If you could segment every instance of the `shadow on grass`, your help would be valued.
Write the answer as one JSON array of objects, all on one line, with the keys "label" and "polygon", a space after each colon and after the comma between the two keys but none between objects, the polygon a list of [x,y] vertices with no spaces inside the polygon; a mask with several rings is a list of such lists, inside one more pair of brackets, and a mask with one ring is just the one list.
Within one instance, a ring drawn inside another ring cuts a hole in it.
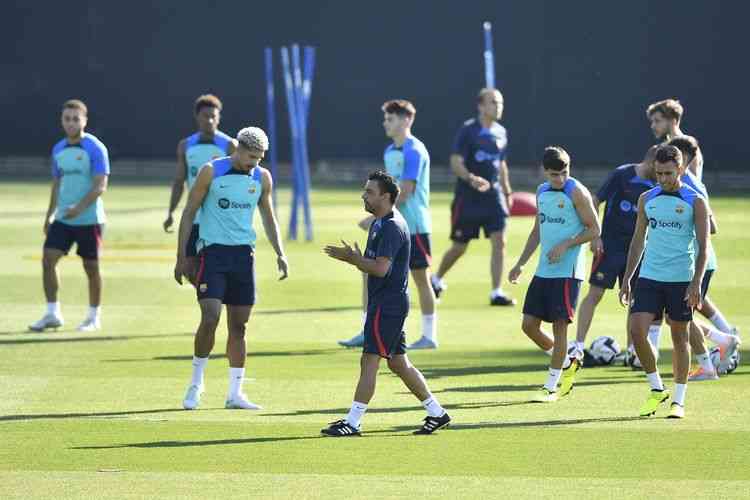
[{"label": "shadow on grass", "polygon": [[[97,334],[92,334],[89,336],[83,336],[67,337],[65,332],[59,334],[60,336],[50,337],[46,336],[54,334],[42,333],[20,332],[40,336],[35,338],[11,339],[0,339],[0,345],[15,345],[51,343],[90,342],[123,341],[158,338],[183,337],[187,336],[192,337],[195,333],[182,333],[166,334],[109,336],[97,336]],[[11,334],[11,332],[0,332],[0,335],[5,334]],[[80,335],[79,331],[74,334]]]},{"label": "shadow on grass", "polygon": [[536,372],[547,369],[545,364],[541,363],[535,364],[512,364],[500,365],[496,364],[490,365],[461,366],[451,367],[438,367],[420,366],[419,368],[426,379],[434,379],[446,377],[471,376],[475,375],[494,374],[532,372]]},{"label": "shadow on grass", "polygon": [[325,438],[325,436],[319,435],[311,435],[308,436],[268,437],[239,438],[212,440],[196,441],[161,441],[107,445],[76,446],[69,448],[75,450],[100,450],[130,448],[140,448],[144,449],[157,448],[174,448],[200,446],[215,446],[245,444],[255,444],[273,442],[308,440]]},{"label": "shadow on grass", "polygon": [[[484,409],[486,408],[533,404],[531,401],[494,401],[490,402],[477,402],[448,404],[442,405],[446,410],[463,409]],[[264,416],[297,416],[320,415],[338,415],[345,416],[348,412],[350,408],[331,408],[327,409],[297,410],[296,411],[281,413],[264,413]],[[420,406],[409,406],[405,407],[371,408],[367,410],[367,414],[373,414],[382,413],[386,414],[419,411],[424,409]]]},{"label": "shadow on grass", "polygon": [[263,310],[253,311],[252,315],[272,315],[295,314],[323,313],[330,312],[353,311],[362,311],[362,306],[340,306],[338,307],[305,308],[291,309],[269,310]]},{"label": "shadow on grass", "polygon": [[[456,387],[448,388],[433,392],[437,393],[452,392],[508,392],[531,391],[536,390],[540,388],[540,384],[519,384],[517,385],[501,385],[479,386]],[[601,380],[584,380],[575,383],[575,387],[597,386],[602,385],[631,384],[644,384],[645,380],[637,379],[629,379],[625,380],[621,379]]]},{"label": "shadow on grass", "polygon": [[[564,420],[529,421],[515,422],[493,422],[461,423],[452,423],[446,431],[485,429],[520,428],[535,427],[562,426],[572,426],[592,423],[625,422],[643,420],[649,417],[629,416],[622,416],[620,417],[587,418]],[[386,433],[410,431],[414,430],[414,426],[397,426],[386,430],[374,431],[370,433]]]},{"label": "shadow on grass", "polygon": [[161,409],[143,410],[111,412],[97,412],[75,413],[38,414],[24,414],[0,416],[0,422],[5,421],[25,421],[49,419],[55,420],[60,419],[89,418],[123,417],[133,415],[137,415],[178,412],[183,412],[187,410],[180,408],[165,408]]},{"label": "shadow on grass", "polygon": [[[327,349],[309,350],[270,351],[248,352],[246,358],[286,356],[311,356],[329,354],[340,352],[346,352],[339,348],[325,348]],[[113,363],[142,362],[159,361],[178,361],[183,362],[192,361],[193,355],[173,355],[171,356],[158,356],[150,358],[135,358],[113,359],[102,360],[102,362]],[[226,355],[223,353],[209,354],[209,359],[226,359]]]}]

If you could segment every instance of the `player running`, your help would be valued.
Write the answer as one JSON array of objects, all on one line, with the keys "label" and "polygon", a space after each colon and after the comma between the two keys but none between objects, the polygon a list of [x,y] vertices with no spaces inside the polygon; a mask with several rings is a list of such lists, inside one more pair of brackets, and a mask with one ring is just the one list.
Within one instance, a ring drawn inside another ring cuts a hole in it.
[{"label": "player running", "polygon": [[[288,264],[282,247],[278,223],[274,214],[271,198],[272,180],[270,173],[258,164],[268,149],[268,138],[262,129],[248,126],[237,133],[238,146],[231,156],[217,159],[203,166],[189,194],[187,203],[180,221],[175,278],[181,285],[183,276],[195,284],[201,312],[201,320],[195,336],[192,377],[182,405],[187,410],[198,408],[204,389],[204,371],[215,341],[215,332],[221,315],[222,303],[226,305],[228,320],[227,356],[229,361],[229,388],[225,408],[256,410],[262,407],[248,400],[242,390],[246,357],[245,328],[255,301],[254,252],[256,237],[252,219],[257,205],[266,235],[277,256],[277,265],[283,281],[288,275]],[[197,244],[200,263],[195,276],[188,262],[186,248],[194,218],[200,208],[200,231]]]},{"label": "player running", "polygon": [[[387,101],[381,108],[384,114],[383,125],[387,136],[393,140],[384,152],[384,161],[386,172],[393,176],[399,185],[400,193],[396,205],[406,221],[411,235],[411,251],[409,262],[412,277],[417,287],[422,315],[422,335],[417,341],[408,346],[408,349],[434,349],[438,347],[437,328],[434,291],[430,283],[429,270],[431,263],[431,217],[429,209],[430,185],[430,157],[425,145],[410,132],[417,112],[412,102],[400,99]],[[363,332],[350,339],[338,343],[346,347],[361,347],[365,341]],[[368,230],[375,217],[369,216],[359,223],[364,230]],[[365,291],[363,302],[366,317],[367,304]],[[366,279],[362,285],[366,287]]]},{"label": "player running", "polygon": [[[182,197],[185,183],[190,191],[201,168],[209,162],[215,159],[231,155],[236,147],[236,141],[218,129],[223,106],[221,101],[215,96],[211,94],[198,96],[194,104],[194,115],[198,130],[193,134],[181,140],[177,146],[177,167],[172,185],[168,210],[168,215],[163,224],[164,232],[170,232],[173,224],[173,214]],[[199,231],[198,221],[200,216],[199,209],[191,230],[190,237],[187,243],[186,255],[191,266],[197,265],[196,247]]]},{"label": "player running", "polygon": [[[681,152],[675,146],[663,145],[656,150],[655,172],[659,185],[643,194],[639,199],[636,226],[629,251],[627,268],[619,295],[622,305],[630,305],[632,335],[637,354],[646,373],[652,393],[639,410],[641,417],[654,414],[659,405],[670,397],[663,385],[650,344],[646,337],[649,326],[664,311],[669,318],[674,348],[673,360],[675,387],[669,418],[684,418],[685,395],[690,362],[689,351],[688,323],[692,320],[692,310],[701,304],[701,284],[705,273],[709,240],[709,211],[705,198],[680,180],[685,170]],[[637,282],[631,290],[631,280],[643,255]]]},{"label": "player running", "polygon": [[102,196],[107,187],[110,168],[107,148],[99,139],[85,131],[88,115],[87,107],[81,100],[67,100],[63,105],[61,120],[66,137],[53,146],[51,160],[53,180],[48,208],[44,219],[43,230],[46,236],[43,247],[43,285],[48,309],[42,318],[29,326],[30,330],[38,332],[63,326],[64,322],[58,297],[59,282],[57,264],[62,256],[67,255],[74,242],[77,247],[76,253],[81,257],[88,284],[89,308],[86,317],[78,327],[78,331],[90,332],[101,329],[100,309],[101,305],[102,283],[99,263],[104,225],[106,221]]},{"label": "player running", "polygon": [[[532,401],[538,402],[553,402],[572,391],[575,374],[580,367],[580,358],[577,353],[572,357],[567,356],[567,330],[574,317],[576,304],[581,282],[585,276],[585,256],[581,246],[600,236],[600,227],[590,193],[584,186],[570,175],[570,157],[562,147],[551,146],[545,149],[542,162],[547,181],[537,188],[538,215],[521,255],[509,274],[509,282],[517,283],[525,265],[541,243],[541,248],[538,265],[525,297],[522,326],[524,333],[544,351],[552,354],[547,381]],[[542,321],[552,323],[554,339],[540,329]],[[562,376],[562,383],[558,394],[557,387]]]},{"label": "player running", "polygon": [[511,190],[507,162],[507,131],[499,122],[503,112],[503,96],[497,89],[483,88],[478,95],[478,118],[469,119],[458,131],[450,159],[451,169],[457,177],[453,202],[451,206],[451,235],[452,245],[444,254],[437,272],[430,278],[437,297],[447,288],[443,278],[465,252],[471,240],[479,238],[480,228],[491,242],[491,283],[490,304],[500,306],[514,305],[515,301],[504,293],[501,287],[504,263],[506,219],[509,215]]},{"label": "player running", "polygon": [[[640,195],[656,185],[653,170],[653,162],[657,146],[651,146],[640,163],[623,165],[615,169],[607,178],[602,186],[593,197],[593,203],[597,210],[601,203],[605,203],[601,237],[593,239],[590,246],[594,256],[589,281],[589,290],[579,309],[577,327],[576,348],[579,353],[583,353],[586,336],[590,328],[595,311],[606,290],[611,290],[617,281],[622,282],[627,260],[627,255],[634,229],[637,216],[637,205]],[[625,328],[628,333],[628,352],[634,353],[628,327]]]},{"label": "player running", "polygon": [[391,371],[400,377],[409,390],[420,400],[428,414],[421,427],[414,434],[430,434],[450,423],[450,417],[431,393],[421,372],[412,365],[407,355],[403,325],[409,310],[408,285],[409,261],[411,253],[408,224],[395,207],[400,190],[396,179],[382,170],[369,174],[362,198],[365,210],[374,216],[375,220],[370,226],[364,256],[355,242],[354,247],[343,241],[343,246],[326,245],[324,252],[331,257],[349,263],[368,276],[368,302],[367,317],[364,330],[365,340],[360,362],[361,372],[350,411],[345,418],[332,423],[321,431],[324,435],[335,437],[357,436],[361,434],[361,420],[374,393],[381,358],[385,358]]}]

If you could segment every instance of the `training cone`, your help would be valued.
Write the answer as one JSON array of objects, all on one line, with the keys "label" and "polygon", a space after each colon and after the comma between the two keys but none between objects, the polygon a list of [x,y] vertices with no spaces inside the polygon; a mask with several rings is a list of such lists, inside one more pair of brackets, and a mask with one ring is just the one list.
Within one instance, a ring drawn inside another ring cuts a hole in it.
[{"label": "training cone", "polygon": [[533,216],[537,214],[536,202],[536,198],[533,193],[525,192],[513,192],[511,195],[511,203],[512,201],[511,212],[511,216]]}]

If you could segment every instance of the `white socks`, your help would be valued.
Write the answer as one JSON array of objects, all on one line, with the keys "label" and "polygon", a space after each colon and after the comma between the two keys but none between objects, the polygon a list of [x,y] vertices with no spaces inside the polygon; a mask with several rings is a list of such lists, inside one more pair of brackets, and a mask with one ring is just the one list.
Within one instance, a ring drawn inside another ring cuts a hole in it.
[{"label": "white socks", "polygon": [[438,288],[442,289],[446,289],[448,287],[447,286],[444,281],[435,274],[431,274],[431,282]]},{"label": "white socks", "polygon": [[245,367],[240,368],[230,367],[229,370],[229,386],[228,399],[232,399],[236,396],[238,396],[241,392],[244,379]]},{"label": "white socks", "polygon": [[722,332],[727,333],[732,333],[732,327],[726,320],[723,316],[720,311],[716,310],[715,314],[711,317],[709,319],[716,328]]},{"label": "white socks", "polygon": [[673,402],[679,404],[680,406],[684,406],[685,395],[686,395],[687,384],[681,384],[677,383],[675,385],[673,398]]},{"label": "white socks", "polygon": [[664,388],[659,372],[655,370],[655,372],[646,374],[648,379],[649,384],[652,390],[662,391]]},{"label": "white socks", "polygon": [[192,385],[201,386],[203,385],[204,375],[205,368],[209,358],[208,357],[202,358],[193,355],[192,367],[193,366],[192,376],[190,384]]},{"label": "white socks", "polygon": [[345,420],[348,424],[355,428],[359,429],[361,420],[366,411],[368,406],[367,404],[354,401],[349,412],[346,417]]},{"label": "white socks", "polygon": [[707,352],[703,354],[697,354],[695,357],[699,364],[702,369],[706,372],[714,372],[715,368],[712,363],[710,359],[710,354]]},{"label": "white socks", "polygon": [[583,355],[585,347],[584,342],[575,341],[576,350]]},{"label": "white socks", "polygon": [[498,287],[498,288],[493,289],[490,294],[490,298],[492,299],[497,297],[499,296],[503,296],[505,295],[503,290],[502,287]]},{"label": "white socks", "polygon": [[558,384],[562,374],[562,369],[554,369],[550,367],[549,369],[549,373],[547,381],[544,385],[544,388],[551,392],[556,392]]},{"label": "white socks", "polygon": [[48,302],[47,305],[47,314],[55,314],[53,315],[58,316],[61,314],[60,303],[61,302]]},{"label": "white socks", "polygon": [[437,343],[437,334],[436,313],[431,314],[422,314],[422,336],[436,343]]},{"label": "white socks", "polygon": [[661,329],[661,325],[655,325],[651,324],[649,328],[648,335],[648,339],[652,346],[656,357],[658,357],[660,339]]},{"label": "white socks", "polygon": [[728,344],[732,337],[732,336],[728,334],[709,327],[709,334],[708,336],[710,340],[717,344],[724,346]]},{"label": "white socks", "polygon": [[96,319],[100,317],[101,307],[102,306],[90,306],[89,305],[87,318],[90,319]]},{"label": "white socks", "polygon": [[421,402],[423,406],[427,412],[429,416],[434,417],[440,417],[444,415],[445,411],[434,396],[431,393],[430,396],[425,400]]}]

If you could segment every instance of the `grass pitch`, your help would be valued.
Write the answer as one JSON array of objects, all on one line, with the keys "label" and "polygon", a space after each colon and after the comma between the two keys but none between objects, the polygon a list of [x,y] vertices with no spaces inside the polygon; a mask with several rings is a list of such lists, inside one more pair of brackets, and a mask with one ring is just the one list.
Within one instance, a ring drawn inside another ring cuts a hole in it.
[{"label": "grass pitch", "polygon": [[[89,335],[74,331],[87,306],[85,280],[78,257],[69,257],[61,263],[61,298],[66,325],[61,331],[33,335],[24,329],[43,312],[40,264],[43,216],[49,187],[41,184],[4,183],[0,206],[1,261],[0,330],[0,498],[201,498],[220,497],[377,498],[477,498],[572,497],[725,498],[750,496],[750,401],[747,397],[748,364],[717,382],[691,383],[687,394],[687,419],[680,421],[665,420],[666,408],[650,419],[637,418],[637,410],[649,391],[643,375],[622,367],[583,369],[571,397],[553,405],[528,404],[529,396],[545,381],[547,360],[520,332],[520,308],[489,308],[488,242],[477,240],[447,278],[450,286],[439,306],[440,350],[410,354],[454,420],[454,426],[433,436],[411,436],[424,414],[420,405],[383,365],[376,395],[363,422],[365,437],[346,439],[320,438],[319,429],[347,412],[358,373],[358,351],[338,348],[335,341],[352,336],[359,328],[360,279],[353,268],[327,258],[320,250],[325,243],[366,238],[354,223],[364,215],[356,190],[319,190],[313,193],[316,242],[287,242],[292,277],[277,283],[273,253],[261,235],[256,258],[260,299],[249,324],[246,393],[266,408],[261,413],[223,410],[228,365],[222,357],[225,328],[219,330],[216,350],[206,372],[207,390],[199,411],[183,412],[181,402],[191,370],[192,336],[199,315],[193,291],[172,281],[176,237],[161,230],[169,188],[120,186],[116,181],[104,198],[110,220],[105,233],[103,331]],[[729,319],[742,328],[750,325],[746,303],[750,290],[745,274],[750,240],[745,227],[750,200],[718,198],[712,202],[721,229],[714,241],[721,265],[712,283],[711,295]],[[624,313],[609,292],[596,315],[590,336],[611,335],[624,343]],[[433,193],[433,252],[437,261],[447,247],[449,193]],[[509,227],[508,269],[519,253],[533,220],[515,217]],[[672,386],[669,335],[663,334],[660,368],[668,386]],[[407,329],[411,341],[420,334],[419,308],[414,295]],[[521,285],[507,287],[521,303],[533,270],[530,264]],[[280,192],[281,226],[287,226],[288,192]]]}]

